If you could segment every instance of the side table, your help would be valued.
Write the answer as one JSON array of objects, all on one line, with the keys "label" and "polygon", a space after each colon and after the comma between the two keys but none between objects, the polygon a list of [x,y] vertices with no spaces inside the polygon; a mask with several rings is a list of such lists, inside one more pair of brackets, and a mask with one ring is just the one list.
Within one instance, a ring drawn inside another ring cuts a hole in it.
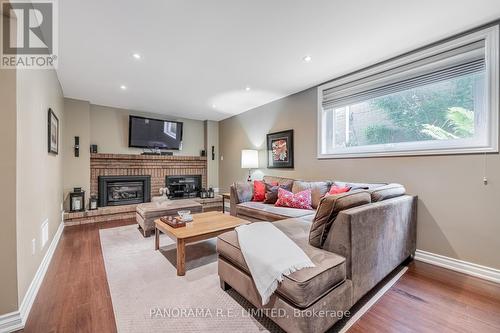
[{"label": "side table", "polygon": [[230,203],[230,193],[224,193],[220,194],[222,195],[222,212],[225,213],[225,202],[226,198]]}]

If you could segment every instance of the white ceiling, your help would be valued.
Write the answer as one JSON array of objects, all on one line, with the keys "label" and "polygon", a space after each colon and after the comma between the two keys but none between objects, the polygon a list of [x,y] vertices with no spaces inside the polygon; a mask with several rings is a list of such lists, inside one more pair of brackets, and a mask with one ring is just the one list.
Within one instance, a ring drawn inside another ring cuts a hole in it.
[{"label": "white ceiling", "polygon": [[[60,52],[58,74],[66,97],[88,100],[92,103],[103,105],[203,120],[219,120],[302,90],[373,63],[493,20],[500,18],[500,1],[496,0],[353,0],[255,0],[251,1],[233,0],[150,0],[146,1],[128,0],[60,0]],[[131,55],[137,51],[144,58],[135,61]],[[301,60],[306,55],[312,55],[312,62],[306,63]],[[119,85],[126,85],[128,89],[122,92]],[[246,86],[252,87],[249,92],[245,91]]]}]

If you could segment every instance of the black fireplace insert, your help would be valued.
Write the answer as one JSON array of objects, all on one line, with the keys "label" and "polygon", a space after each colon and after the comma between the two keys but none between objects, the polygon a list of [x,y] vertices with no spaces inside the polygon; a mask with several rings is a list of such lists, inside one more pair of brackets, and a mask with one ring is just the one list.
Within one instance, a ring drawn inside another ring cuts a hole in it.
[{"label": "black fireplace insert", "polygon": [[172,199],[193,198],[198,197],[201,189],[202,183],[202,175],[186,175],[184,176],[166,176],[165,182],[166,186],[169,190],[169,198]]},{"label": "black fireplace insert", "polygon": [[133,204],[148,202],[151,200],[151,183],[150,176],[98,176],[98,191],[99,205],[100,207]]}]

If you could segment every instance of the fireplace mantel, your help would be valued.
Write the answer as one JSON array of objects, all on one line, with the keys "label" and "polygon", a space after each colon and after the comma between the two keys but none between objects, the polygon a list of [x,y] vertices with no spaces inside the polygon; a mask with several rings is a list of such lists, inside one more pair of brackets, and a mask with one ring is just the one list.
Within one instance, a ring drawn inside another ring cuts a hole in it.
[{"label": "fireplace mantel", "polygon": [[95,154],[91,154],[90,163],[91,178],[90,183],[91,187],[90,191],[92,195],[98,195],[98,176],[134,176],[147,175],[151,176],[151,196],[157,196],[160,188],[165,186],[165,177],[175,175],[202,175],[202,186],[207,188],[207,158],[199,156],[183,156],[179,155],[169,156],[147,155],[119,154],[108,154],[99,153]]},{"label": "fireplace mantel", "polygon": [[90,157],[92,161],[93,160],[156,160],[179,161],[205,161],[206,163],[207,158],[200,156],[194,156],[174,155],[170,156],[164,155],[150,155],[128,154],[114,154],[96,153],[92,153]]}]

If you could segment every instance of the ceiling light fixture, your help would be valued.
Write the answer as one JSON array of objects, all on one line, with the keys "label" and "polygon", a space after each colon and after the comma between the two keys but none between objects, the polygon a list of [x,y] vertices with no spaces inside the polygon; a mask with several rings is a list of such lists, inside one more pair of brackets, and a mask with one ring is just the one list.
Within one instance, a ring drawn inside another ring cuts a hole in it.
[{"label": "ceiling light fixture", "polygon": [[312,57],[310,55],[306,55],[303,59],[304,62],[308,63],[312,61]]},{"label": "ceiling light fixture", "polygon": [[133,56],[136,60],[140,60],[142,58],[140,54],[136,53],[134,53]]},{"label": "ceiling light fixture", "polygon": [[121,85],[120,88],[122,90],[127,90],[127,86],[123,85]]},{"label": "ceiling light fixture", "polygon": [[247,92],[251,90],[251,87],[247,86],[245,89]]},{"label": "ceiling light fixture", "polygon": [[215,104],[214,104],[212,104],[212,108],[214,108],[215,110],[216,106]]}]

